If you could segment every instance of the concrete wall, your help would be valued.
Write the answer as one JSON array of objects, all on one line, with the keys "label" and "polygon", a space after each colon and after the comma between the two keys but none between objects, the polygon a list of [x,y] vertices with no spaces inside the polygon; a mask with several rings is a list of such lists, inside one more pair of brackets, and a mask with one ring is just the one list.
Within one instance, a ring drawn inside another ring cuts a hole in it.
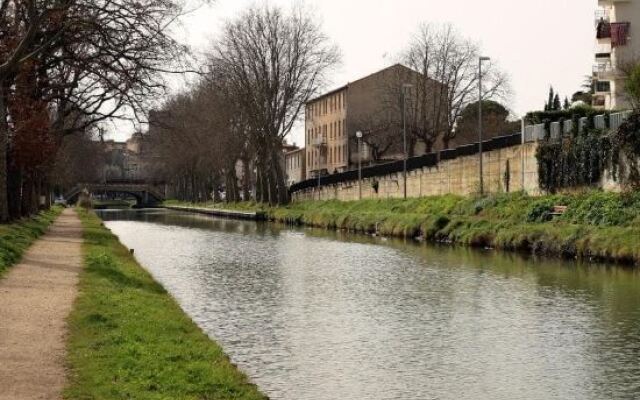
[{"label": "concrete wall", "polygon": [[[478,154],[442,161],[435,167],[409,171],[407,178],[407,196],[418,197],[449,194],[467,195],[479,192],[479,159]],[[531,194],[540,194],[538,183],[538,167],[535,155],[538,144],[534,142],[486,152],[483,154],[485,192],[506,192],[505,175],[508,161],[510,174],[509,191],[517,191],[524,190]],[[396,173],[362,180],[362,199],[383,198],[403,198],[403,173]],[[359,197],[358,180],[343,183],[304,190],[291,195],[294,201],[309,200],[328,200],[335,199],[344,201],[357,200]],[[374,180],[379,186],[377,194],[373,187]]]}]

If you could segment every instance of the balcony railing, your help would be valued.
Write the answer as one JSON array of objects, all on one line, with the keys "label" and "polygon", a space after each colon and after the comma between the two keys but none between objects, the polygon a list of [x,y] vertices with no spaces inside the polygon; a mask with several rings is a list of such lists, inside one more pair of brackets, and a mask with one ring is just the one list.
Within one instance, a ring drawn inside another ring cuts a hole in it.
[{"label": "balcony railing", "polygon": [[592,70],[593,74],[596,75],[602,74],[609,73],[613,71],[613,67],[611,63],[610,62],[607,62],[603,63],[597,63],[593,65]]},{"label": "balcony railing", "polygon": [[315,138],[312,142],[313,145],[319,147],[323,147],[327,145],[327,138],[325,137],[317,137],[319,138]]}]

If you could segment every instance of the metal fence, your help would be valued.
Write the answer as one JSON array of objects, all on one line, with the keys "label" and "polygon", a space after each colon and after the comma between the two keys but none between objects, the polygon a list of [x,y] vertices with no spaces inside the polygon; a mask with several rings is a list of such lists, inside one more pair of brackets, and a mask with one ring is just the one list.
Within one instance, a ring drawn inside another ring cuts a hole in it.
[{"label": "metal fence", "polygon": [[[524,137],[524,142],[531,142],[543,140],[548,136],[551,140],[558,140],[563,136],[570,135],[574,129],[574,122],[571,120],[566,120],[562,122],[554,122],[549,124],[549,132],[547,132],[544,124],[529,125],[525,126]],[[598,115],[593,118],[593,127],[597,129],[606,130],[617,130],[631,114],[631,111],[615,113],[608,114],[608,120],[606,115]],[[589,121],[588,117],[583,117],[578,119],[578,132],[582,133],[588,125]]]}]

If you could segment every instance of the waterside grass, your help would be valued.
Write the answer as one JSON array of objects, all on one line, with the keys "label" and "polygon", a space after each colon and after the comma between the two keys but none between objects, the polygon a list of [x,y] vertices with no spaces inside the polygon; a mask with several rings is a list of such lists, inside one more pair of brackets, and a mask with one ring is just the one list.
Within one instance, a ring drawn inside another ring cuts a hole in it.
[{"label": "waterside grass", "polygon": [[81,275],[79,296],[69,319],[70,333],[68,345],[68,363],[70,371],[70,382],[65,391],[65,399],[200,399],[223,399],[252,400],[265,398],[229,360],[218,345],[207,337],[180,308],[171,296],[140,266],[129,252],[92,212],[79,210],[84,229],[84,242],[85,269]]},{"label": "waterside grass", "polygon": [[[288,224],[302,225],[380,235],[423,239],[428,241],[518,251],[536,254],[633,264],[640,264],[640,192],[624,193],[611,193],[599,191],[584,192],[536,197],[518,193],[466,197],[451,195],[409,199],[381,199],[346,202],[334,201],[318,201],[296,202],[288,206],[265,209],[271,220]],[[553,206],[567,206],[567,211],[561,215],[554,215]],[[251,203],[232,207],[251,207]]]},{"label": "waterside grass", "polygon": [[35,240],[46,232],[49,226],[61,212],[62,208],[58,207],[54,207],[49,210],[44,211],[30,218],[24,218],[10,224],[0,224],[0,278],[7,271],[9,267],[19,261],[22,255]]}]

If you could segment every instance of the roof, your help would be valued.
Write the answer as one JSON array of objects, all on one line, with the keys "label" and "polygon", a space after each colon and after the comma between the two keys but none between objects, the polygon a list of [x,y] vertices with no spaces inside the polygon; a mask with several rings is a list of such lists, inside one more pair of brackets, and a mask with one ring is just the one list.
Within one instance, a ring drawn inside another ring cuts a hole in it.
[{"label": "roof", "polygon": [[356,80],[340,87],[336,89],[330,91],[308,101],[305,104],[315,103],[316,102],[344,90],[349,88],[349,86],[356,83],[361,81],[372,77],[376,75],[391,69],[400,67],[415,73],[420,74],[420,73],[400,63],[397,63],[390,66],[377,71]]},{"label": "roof", "polygon": [[303,148],[297,148],[296,146],[296,148],[285,152],[285,156],[294,154],[300,152],[302,152],[306,150],[303,146]]},{"label": "roof", "polygon": [[316,102],[330,96],[349,88],[349,84],[347,84],[336,89],[332,90],[317,97],[307,101],[305,104],[315,103]]}]

